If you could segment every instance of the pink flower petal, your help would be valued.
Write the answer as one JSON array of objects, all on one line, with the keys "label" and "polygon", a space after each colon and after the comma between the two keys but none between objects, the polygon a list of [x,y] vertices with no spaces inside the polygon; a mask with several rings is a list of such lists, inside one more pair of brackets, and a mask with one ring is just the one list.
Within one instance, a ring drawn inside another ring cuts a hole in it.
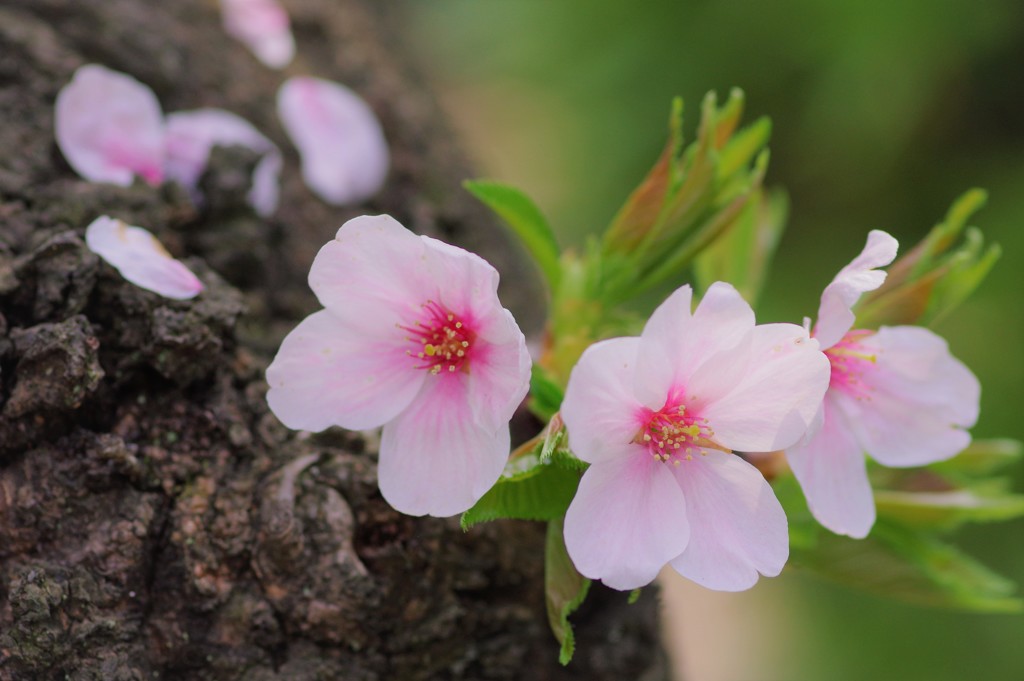
[{"label": "pink flower petal", "polygon": [[205,288],[202,283],[186,266],[174,259],[151,233],[140,227],[130,226],[121,221],[102,215],[86,228],[86,243],[89,248],[118,270],[125,279],[138,286],[172,299],[188,299],[194,297]]},{"label": "pink flower petal", "polygon": [[564,532],[566,547],[575,566],[585,577],[602,580],[605,585],[622,591],[648,585],[665,564],[684,550],[690,537],[687,505],[669,467],[655,461],[634,445],[620,445],[620,455],[592,465],[583,475],[577,492],[566,514]]},{"label": "pink flower petal", "polygon": [[285,82],[279,90],[277,98],[278,113],[284,127],[301,155],[304,182],[323,200],[335,206],[358,203],[376,194],[385,181],[389,164],[388,148],[381,126],[372,110],[362,99],[343,85],[311,77],[294,77]]},{"label": "pink flower petal", "polygon": [[441,374],[428,381],[416,399],[394,420],[385,426],[381,442],[378,475],[381,492],[389,504],[399,511],[411,515],[451,516],[469,509],[499,478],[509,455],[510,439],[508,423],[495,431],[479,427],[459,406],[466,404],[469,397],[466,383],[460,374]]},{"label": "pink flower petal", "polygon": [[388,215],[356,217],[346,222],[338,231],[335,238],[322,247],[311,266],[309,284],[323,306],[339,315],[352,318],[372,314],[374,309],[384,305],[394,311],[394,322],[400,321],[404,315],[415,312],[422,303],[438,296],[440,283],[429,279],[426,263],[427,244]]},{"label": "pink flower petal", "polygon": [[249,197],[250,202],[260,215],[266,216],[273,213],[276,208],[278,197],[278,176],[282,161],[277,147],[246,120],[228,111],[217,109],[200,109],[192,111],[178,112],[168,115],[166,121],[166,169],[167,177],[194,191],[208,162],[210,153],[214,146],[244,146],[264,156],[254,170],[252,187]]},{"label": "pink flower petal", "polygon": [[[666,396],[682,384],[703,364],[715,356],[736,348],[747,342],[747,335],[754,326],[754,315],[749,305],[731,285],[717,281],[711,286],[694,312],[690,313],[691,293],[689,286],[681,287],[656,309],[646,324],[642,335],[643,343],[638,359],[636,392],[645,405],[656,410],[664,405]],[[728,365],[736,369],[731,378],[738,381],[740,368]]]},{"label": "pink flower petal", "polygon": [[408,360],[404,338],[387,314],[361,319],[362,325],[357,327],[326,309],[309,316],[287,335],[267,372],[269,388],[267,399],[272,411],[287,427],[318,432],[333,425],[358,430],[381,426],[393,419],[409,405],[420,391],[427,374],[414,368]]},{"label": "pink flower petal", "polygon": [[476,337],[468,370],[470,398],[466,406],[479,426],[492,431],[506,424],[529,388],[530,360],[523,335],[509,312],[502,307],[497,296],[498,274],[487,262],[475,255],[431,238],[414,235],[389,216],[359,217],[349,221],[339,229],[335,239],[323,247],[315,259],[310,272],[310,285],[323,305],[352,326],[360,326],[362,320],[386,313],[392,326],[415,324],[423,305],[431,301],[459,314],[460,319],[471,326]]},{"label": "pink flower petal", "polygon": [[510,312],[503,310],[502,318],[503,324],[508,330],[507,339],[500,343],[490,343],[483,334],[478,337],[467,378],[467,392],[468,404],[475,422],[483,428],[493,430],[506,425],[529,391],[532,361],[523,335]]},{"label": "pink flower petal", "polygon": [[424,274],[434,286],[419,284],[420,295],[436,302],[446,309],[458,312],[461,319],[470,325],[476,338],[468,373],[468,405],[477,424],[490,431],[506,425],[528,391],[531,361],[523,334],[510,313],[502,307],[497,294],[499,275],[491,265],[475,254],[426,236],[420,236],[427,249],[423,254]]},{"label": "pink flower petal", "polygon": [[918,466],[950,458],[964,449],[970,442],[970,435],[965,429],[973,426],[977,419],[980,389],[977,379],[965,366],[950,354],[945,341],[929,330],[919,327],[884,327],[860,343],[867,352],[873,350],[877,359],[875,370],[864,372],[860,379],[865,389],[865,397],[860,399],[840,393],[835,398],[851,423],[856,423],[859,440],[870,456],[887,466],[897,467]]},{"label": "pink flower petal", "polygon": [[623,456],[623,446],[631,442],[641,428],[643,405],[634,394],[635,372],[642,341],[638,338],[617,338],[596,343],[587,348],[571,373],[560,413],[569,433],[569,444],[575,454],[584,461],[593,463]]},{"label": "pink flower petal", "polygon": [[809,338],[804,328],[790,324],[771,324],[756,327],[753,332],[749,368],[744,378],[733,390],[723,396],[706,403],[700,385],[694,389],[697,408],[714,430],[717,442],[733,450],[754,452],[771,451],[790,446],[803,436],[820,405],[829,384],[830,364],[813,339]]},{"label": "pink flower petal", "polygon": [[876,515],[873,494],[867,475],[864,452],[845,416],[832,402],[832,397],[826,397],[822,407],[823,417],[820,429],[786,450],[787,460],[803,491],[812,514],[823,526],[836,533],[856,538],[865,538],[874,524]]},{"label": "pink flower petal", "polygon": [[269,68],[282,69],[293,60],[295,52],[295,42],[291,32],[288,14],[276,0],[221,0],[222,20],[226,32],[234,38],[245,44],[252,53]]},{"label": "pink flower petal", "polygon": [[873,230],[869,233],[865,248],[851,263],[842,269],[824,291],[821,298],[814,335],[818,340],[823,351],[834,345],[852,328],[855,318],[851,308],[863,293],[877,289],[885,281],[886,273],[874,269],[890,264],[895,258],[899,243],[885,231]]},{"label": "pink flower petal", "polygon": [[134,78],[94,64],[79,67],[71,81],[58,94],[55,107],[55,130],[57,143],[68,162],[81,177],[93,182],[107,182],[128,187],[136,174],[152,185],[159,184],[163,178],[163,124],[161,108],[153,92]]},{"label": "pink flower petal", "polygon": [[786,516],[768,484],[758,470],[737,456],[708,449],[705,455],[695,457],[672,469],[686,500],[686,513],[690,526],[690,539],[683,552],[670,563],[680,574],[710,589],[729,591],[743,590],[755,585],[759,574],[777,576],[788,558],[788,526]]}]

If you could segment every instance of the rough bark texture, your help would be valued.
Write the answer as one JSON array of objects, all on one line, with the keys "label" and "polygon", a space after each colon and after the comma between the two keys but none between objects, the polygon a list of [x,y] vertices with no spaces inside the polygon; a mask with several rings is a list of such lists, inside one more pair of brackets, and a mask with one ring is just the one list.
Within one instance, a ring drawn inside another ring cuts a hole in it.
[{"label": "rough bark texture", "polygon": [[[490,220],[458,187],[467,172],[421,83],[394,48],[400,44],[372,0],[288,0],[300,53],[286,75],[309,73],[345,82],[364,95],[381,117],[393,148],[393,170],[386,189],[369,205],[339,211],[320,202],[302,185],[295,156],[276,120],[272,99],[284,75],[267,70],[221,31],[215,0],[2,0],[0,4],[0,680],[287,679],[662,679],[668,674],[657,640],[655,597],[627,607],[624,595],[595,589],[578,617],[579,647],[572,666],[561,668],[544,613],[541,526],[504,522],[460,532],[456,521],[402,517],[384,504],[376,487],[374,441],[338,430],[303,438],[283,428],[265,408],[263,370],[286,331],[317,305],[304,280],[312,256],[346,218],[366,212],[388,212],[416,231],[438,235],[478,251],[503,270],[505,299],[527,326],[538,323],[540,295],[533,276]],[[153,88],[167,111],[218,105],[245,116],[286,152],[281,208],[272,220],[257,219],[243,201],[253,157],[238,149],[218,149],[203,182],[208,202],[200,208],[177,186],[121,188],[84,182],[68,167],[53,142],[53,98],[78,66],[95,61],[133,75]],[[83,245],[83,227],[102,213],[147,227],[199,274],[209,288],[195,301],[174,302],[131,286]]]}]

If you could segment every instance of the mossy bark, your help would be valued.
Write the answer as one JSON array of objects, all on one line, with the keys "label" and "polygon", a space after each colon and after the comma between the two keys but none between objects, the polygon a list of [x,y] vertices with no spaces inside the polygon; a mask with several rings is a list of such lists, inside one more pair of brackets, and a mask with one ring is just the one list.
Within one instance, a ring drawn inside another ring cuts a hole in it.
[{"label": "mossy bark", "polygon": [[[285,429],[266,409],[263,371],[285,332],[317,305],[304,280],[313,255],[343,221],[357,214],[387,212],[418,232],[433,234],[480,252],[503,271],[503,296],[526,326],[538,324],[543,298],[532,272],[481,208],[458,188],[468,171],[425,88],[402,54],[388,17],[374,0],[288,0],[300,54],[284,75],[264,68],[221,30],[215,0],[3,0],[0,4],[0,679],[196,680],[663,679],[668,673],[657,638],[655,598],[627,607],[626,595],[595,589],[578,617],[577,660],[563,669],[544,614],[542,526],[499,521],[462,533],[456,521],[401,516],[385,505],[376,487],[374,439],[336,430],[305,438]],[[88,183],[75,175],[54,146],[53,99],[78,66],[89,61],[129,73],[153,88],[167,112],[213,105],[241,114],[286,150],[281,208],[269,221],[257,218],[245,203],[247,171],[255,160],[241,149],[217,149],[203,182],[207,201],[200,208],[176,185],[118,187]],[[367,206],[331,208],[308,193],[274,112],[274,93],[285,76],[302,73],[339,80],[359,91],[380,115],[393,150],[393,169],[386,188]],[[83,245],[84,226],[101,213],[149,228],[207,282],[207,290],[194,301],[170,301],[130,285]]]}]

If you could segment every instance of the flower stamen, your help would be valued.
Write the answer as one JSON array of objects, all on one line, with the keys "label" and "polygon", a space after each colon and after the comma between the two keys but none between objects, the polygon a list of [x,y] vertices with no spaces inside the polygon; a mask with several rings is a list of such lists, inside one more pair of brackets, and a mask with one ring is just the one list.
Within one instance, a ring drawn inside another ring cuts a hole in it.
[{"label": "flower stamen", "polygon": [[686,413],[686,406],[682,404],[671,405],[667,404],[659,412],[648,411],[644,425],[631,442],[644,446],[655,460],[666,463],[672,460],[674,466],[678,466],[682,460],[693,460],[693,453],[706,454],[705,449],[716,449],[728,453],[732,451],[714,441],[714,432],[706,419]]},{"label": "flower stamen", "polygon": [[405,338],[419,346],[419,351],[406,350],[406,354],[424,361],[415,368],[427,369],[433,376],[444,372],[451,373],[460,370],[468,373],[472,345],[475,335],[456,314],[431,299],[421,306],[425,313],[425,318],[416,322],[411,326],[397,325],[409,333]]}]

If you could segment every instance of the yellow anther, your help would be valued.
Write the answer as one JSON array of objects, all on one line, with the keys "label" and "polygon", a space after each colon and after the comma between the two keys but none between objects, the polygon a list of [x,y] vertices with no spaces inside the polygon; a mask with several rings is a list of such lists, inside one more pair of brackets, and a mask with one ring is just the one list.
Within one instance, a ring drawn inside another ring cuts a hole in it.
[{"label": "yellow anther", "polygon": [[431,344],[425,344],[424,349],[425,355],[433,357],[437,352],[437,347]]}]

